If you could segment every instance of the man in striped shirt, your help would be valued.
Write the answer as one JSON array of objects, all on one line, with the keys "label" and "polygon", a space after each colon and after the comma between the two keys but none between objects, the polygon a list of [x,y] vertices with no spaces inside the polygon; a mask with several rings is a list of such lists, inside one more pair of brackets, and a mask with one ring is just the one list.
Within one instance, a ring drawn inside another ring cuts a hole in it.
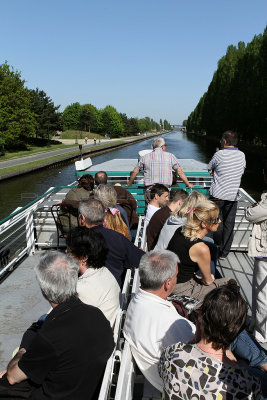
[{"label": "man in striped shirt", "polygon": [[144,185],[146,189],[156,183],[159,183],[169,187],[172,185],[172,171],[175,170],[187,187],[191,188],[193,186],[188,180],[175,156],[171,153],[166,152],[166,147],[165,140],[161,137],[155,138],[152,145],[153,149],[151,153],[147,154],[141,158],[138,164],[134,169],[132,173],[129,181],[128,186],[131,186],[136,176],[140,170],[144,170]]},{"label": "man in striped shirt", "polygon": [[230,251],[233,240],[233,232],[237,208],[238,194],[241,178],[244,172],[246,165],[245,155],[236,146],[238,139],[237,134],[231,131],[227,131],[223,133],[221,141],[221,149],[214,154],[208,165],[208,169],[213,178],[213,179],[210,189],[210,199],[216,202],[221,211],[223,223],[222,224],[222,236],[219,244],[220,246],[220,259],[225,259]]}]

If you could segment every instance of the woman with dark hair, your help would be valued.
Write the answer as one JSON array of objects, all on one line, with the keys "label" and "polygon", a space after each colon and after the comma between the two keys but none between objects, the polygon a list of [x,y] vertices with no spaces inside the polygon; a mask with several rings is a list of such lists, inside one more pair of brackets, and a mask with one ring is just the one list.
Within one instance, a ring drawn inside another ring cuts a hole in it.
[{"label": "woman with dark hair", "polygon": [[[254,223],[252,232],[248,248],[248,255],[254,258],[254,263],[252,287],[252,318],[250,328],[259,342],[267,344],[267,313],[266,309],[267,299],[267,191],[265,190],[261,196],[261,201],[247,208],[246,215],[247,220]],[[267,184],[267,159],[264,163],[263,175],[265,184]]]},{"label": "woman with dark hair", "polygon": [[78,227],[72,229],[66,239],[67,245],[67,250],[79,263],[79,277],[77,287],[77,292],[81,300],[85,303],[99,308],[110,322],[112,328],[113,327],[120,304],[120,289],[116,280],[109,270],[104,266],[108,251],[105,240],[101,234],[85,227]]},{"label": "woman with dark hair", "polygon": [[[211,271],[211,254],[208,246],[203,239],[209,233],[216,232],[220,222],[218,206],[213,202],[207,200],[197,204],[193,208],[188,210],[186,214],[187,218],[186,224],[177,229],[169,243],[167,249],[177,254],[180,260],[178,270],[177,283],[173,293],[179,295],[185,295],[193,297],[200,300],[199,307],[205,296],[208,293],[216,287],[227,283],[228,278],[215,279]],[[199,279],[199,270],[202,276]]]},{"label": "woman with dark hair", "polygon": [[197,324],[197,330],[195,338],[196,344],[185,344],[180,342],[166,348],[162,354],[159,365],[159,373],[163,380],[164,386],[164,400],[179,399],[219,400],[234,399],[261,399],[261,385],[258,379],[249,373],[247,369],[239,366],[235,358],[229,349],[230,345],[244,328],[247,315],[247,306],[245,301],[239,293],[239,288],[235,285],[226,285],[215,289],[206,296],[201,308]]}]

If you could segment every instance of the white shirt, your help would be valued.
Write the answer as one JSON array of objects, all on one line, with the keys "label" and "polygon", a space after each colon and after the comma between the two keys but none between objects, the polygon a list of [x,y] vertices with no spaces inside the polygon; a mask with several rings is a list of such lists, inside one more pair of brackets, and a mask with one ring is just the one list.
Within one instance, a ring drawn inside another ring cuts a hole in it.
[{"label": "white shirt", "polygon": [[236,148],[229,147],[218,151],[214,154],[211,160],[208,165],[208,170],[213,170],[213,180],[210,189],[210,194],[214,197],[223,200],[234,201],[238,200],[238,191],[243,173],[246,166],[246,162],[244,153],[240,151]]},{"label": "white shirt", "polygon": [[105,267],[99,268],[101,269],[88,268],[83,275],[78,278],[77,288],[77,292],[79,296],[80,300],[86,304],[94,306],[100,309],[109,321],[112,328],[115,322],[116,316],[120,306],[120,288],[116,280],[110,271]]},{"label": "white shirt", "polygon": [[158,363],[162,352],[164,348],[179,341],[186,343],[193,337],[195,330],[195,325],[178,314],[172,303],[144,290],[140,289],[139,291],[131,301],[127,311],[126,320],[124,326],[124,335],[126,339],[130,344],[132,353],[139,368],[148,381],[159,390],[163,391],[163,383],[158,372]]},{"label": "white shirt", "polygon": [[160,209],[161,208],[148,204],[147,211],[145,217],[145,221],[148,223],[152,217],[154,213]]}]

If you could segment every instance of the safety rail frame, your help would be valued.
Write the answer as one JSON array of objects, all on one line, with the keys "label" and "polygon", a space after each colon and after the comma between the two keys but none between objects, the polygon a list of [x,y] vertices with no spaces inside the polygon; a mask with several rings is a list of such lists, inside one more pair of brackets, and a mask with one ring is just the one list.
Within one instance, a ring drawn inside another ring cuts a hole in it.
[{"label": "safety rail frame", "polygon": [[[2,251],[8,248],[24,236],[23,244],[25,244],[24,249],[19,249],[12,255],[11,259],[8,263],[0,272],[0,279],[7,273],[13,270],[14,266],[26,255],[34,254],[35,250],[34,223],[33,225],[33,214],[40,205],[53,193],[61,189],[72,187],[71,186],[58,186],[49,188],[45,193],[26,205],[16,210],[7,217],[0,221],[0,235],[2,247]],[[19,233],[15,237],[8,242],[8,241],[15,233]]]}]

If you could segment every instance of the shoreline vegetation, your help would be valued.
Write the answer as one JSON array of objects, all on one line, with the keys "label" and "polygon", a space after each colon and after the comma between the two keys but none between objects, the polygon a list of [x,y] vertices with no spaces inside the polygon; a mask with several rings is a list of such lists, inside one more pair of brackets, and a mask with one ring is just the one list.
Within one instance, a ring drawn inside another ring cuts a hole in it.
[{"label": "shoreline vegetation", "polygon": [[119,112],[111,104],[99,109],[90,103],[82,104],[76,102],[66,106],[63,112],[59,111],[60,105],[55,105],[52,99],[42,90],[38,88],[34,89],[30,89],[25,86],[26,81],[21,77],[21,73],[17,71],[6,62],[0,66],[0,107],[1,111],[0,132],[0,150],[3,154],[6,150],[27,150],[28,146],[38,145],[43,146],[48,144],[51,137],[57,134],[63,134],[63,138],[69,135],[71,131],[76,131],[74,134],[76,139],[90,136],[92,131],[95,138],[116,138],[136,136],[146,132],[154,131],[171,130],[172,128],[169,122],[165,119],[161,119],[157,122],[148,116],[141,118],[137,117],[129,117],[124,113]]},{"label": "shoreline vegetation", "polygon": [[230,45],[227,49],[226,53],[218,62],[218,66],[215,72],[207,90],[200,99],[196,107],[182,124],[186,126],[187,131],[193,134],[202,134],[207,137],[211,137],[215,135],[220,135],[227,130],[232,130],[238,133],[240,146],[249,150],[251,145],[255,146],[254,149],[259,148],[266,147],[267,143],[267,120],[266,116],[267,100],[267,77],[266,73],[267,63],[267,25],[263,34],[255,35],[252,41],[246,44],[242,41],[236,46]]},{"label": "shoreline vegetation", "polygon": [[[81,154],[78,146],[79,142],[72,145],[51,145],[48,150],[40,151],[33,151],[29,154],[25,154],[25,151],[23,157],[16,157],[16,159],[26,157],[29,155],[36,155],[41,154],[47,151],[48,155],[47,158],[36,161],[30,161],[23,164],[11,166],[5,168],[1,168],[1,161],[6,161],[14,159],[8,157],[4,160],[0,159],[0,181],[14,177],[19,175],[26,174],[39,169],[50,167],[57,164],[72,160],[76,160],[79,159]],[[90,139],[90,146],[83,148],[82,153],[85,158],[96,154],[99,155],[116,149],[120,147],[131,145],[132,143],[146,140],[151,137],[161,135],[168,132],[150,132],[145,135],[130,137],[116,138],[107,143],[94,145],[93,139]],[[75,148],[75,150],[59,155],[49,157],[49,152],[56,150],[59,148]],[[92,136],[96,138],[96,134]],[[105,138],[101,137],[102,139],[106,140]]]}]

